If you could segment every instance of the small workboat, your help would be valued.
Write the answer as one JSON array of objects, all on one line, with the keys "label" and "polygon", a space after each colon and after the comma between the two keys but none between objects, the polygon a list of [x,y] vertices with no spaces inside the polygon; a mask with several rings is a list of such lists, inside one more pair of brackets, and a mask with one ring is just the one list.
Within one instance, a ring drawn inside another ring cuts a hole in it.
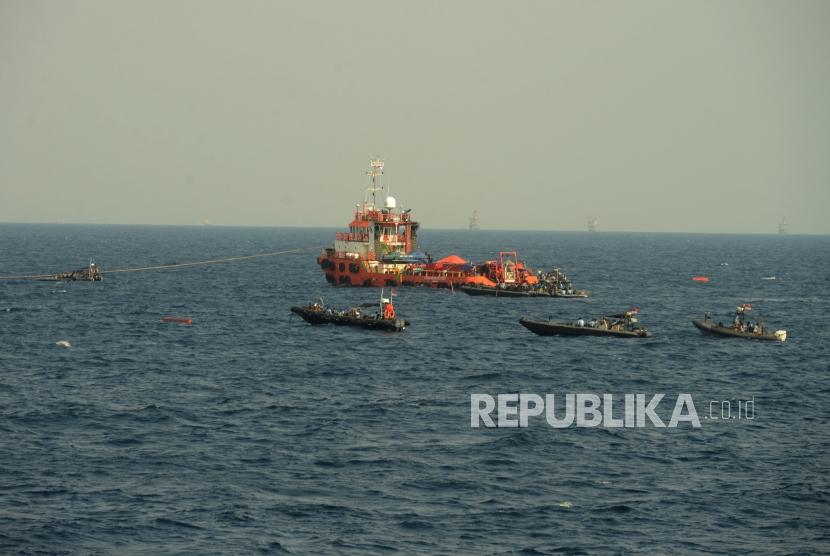
[{"label": "small workboat", "polygon": [[572,336],[605,336],[635,338],[651,337],[651,333],[644,327],[640,325],[637,316],[639,310],[635,308],[623,313],[601,317],[597,320],[589,321],[582,319],[572,322],[566,322],[549,320],[545,321],[523,318],[519,321],[524,327],[538,335],[549,336],[555,335]]},{"label": "small workboat", "polygon": [[731,326],[725,325],[721,322],[714,322],[707,312],[703,320],[692,320],[693,325],[704,334],[723,337],[732,337],[770,341],[777,341],[784,342],[787,338],[787,330],[768,331],[763,322],[759,320],[753,324],[746,314],[752,310],[751,304],[742,304],[736,308],[735,317]]},{"label": "small workboat", "polygon": [[[325,307],[322,300],[306,306],[291,306],[291,312],[298,315],[307,322],[313,325],[329,324],[359,327],[368,329],[395,332],[403,331],[410,323],[406,320],[397,318],[391,299],[381,297],[380,304],[374,303],[369,303],[343,310],[338,310]],[[374,313],[362,311],[367,307],[377,307],[378,311]]]},{"label": "small workboat", "polygon": [[37,278],[38,281],[103,281],[103,274],[99,268],[91,261],[87,267],[71,271],[64,272],[51,275],[45,275]]},{"label": "small workboat", "polygon": [[551,297],[578,298],[588,297],[590,292],[586,290],[578,290],[574,288],[571,280],[560,268],[554,268],[548,272],[538,272],[539,287],[551,293]]}]

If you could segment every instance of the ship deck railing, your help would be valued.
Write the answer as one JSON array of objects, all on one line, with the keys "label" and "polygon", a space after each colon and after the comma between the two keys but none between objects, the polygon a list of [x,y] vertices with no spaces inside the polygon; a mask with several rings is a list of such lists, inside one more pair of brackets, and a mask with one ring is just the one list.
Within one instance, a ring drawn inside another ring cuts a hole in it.
[{"label": "ship deck railing", "polygon": [[336,232],[336,240],[344,241],[361,242],[368,242],[368,234],[362,233]]},{"label": "ship deck railing", "polygon": [[[336,240],[342,241],[359,242],[369,242],[369,235],[366,233],[340,232],[336,232]],[[406,235],[390,235],[386,234],[377,236],[381,243],[396,245],[404,245],[406,242]]]},{"label": "ship deck railing", "polygon": [[371,220],[380,223],[407,223],[411,222],[411,215],[408,213],[388,213],[378,210],[360,210],[360,209],[354,212],[355,221],[364,221]]}]

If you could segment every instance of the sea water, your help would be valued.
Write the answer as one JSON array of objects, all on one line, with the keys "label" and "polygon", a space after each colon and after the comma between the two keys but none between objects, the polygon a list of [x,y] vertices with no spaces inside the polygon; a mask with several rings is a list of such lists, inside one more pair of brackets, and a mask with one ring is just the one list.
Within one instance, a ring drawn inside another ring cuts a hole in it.
[{"label": "sea water", "polygon": [[[828,364],[830,332],[830,241],[829,237],[466,231],[423,231],[421,247],[437,257],[453,253],[478,262],[510,249],[535,268],[562,267],[577,288],[592,290],[589,299],[529,299],[474,297],[450,290],[398,288],[397,312],[412,323],[402,334],[306,324],[288,311],[291,306],[321,299],[329,306],[346,307],[379,299],[379,289],[329,287],[315,261],[319,247],[330,244],[335,230],[262,228],[0,225],[0,275],[58,272],[83,267],[92,258],[103,270],[187,262],[307,247],[305,252],[222,264],[107,275],[102,283],[0,281],[0,553],[220,554],[261,552],[294,554],[625,553],[810,554],[830,549],[830,450]],[[533,417],[526,428],[471,428],[471,394],[613,394],[692,395],[702,426],[622,428],[552,427]],[[521,316],[575,320],[636,308],[652,339],[537,337],[518,324]],[[786,343],[706,338],[690,324],[709,310],[715,320],[730,321],[736,305],[747,302],[770,328],[788,330]],[[191,316],[193,325],[160,323],[161,316]],[[736,407],[753,400],[753,417],[734,418]],[[708,285],[690,281],[697,274],[712,278]]]}]

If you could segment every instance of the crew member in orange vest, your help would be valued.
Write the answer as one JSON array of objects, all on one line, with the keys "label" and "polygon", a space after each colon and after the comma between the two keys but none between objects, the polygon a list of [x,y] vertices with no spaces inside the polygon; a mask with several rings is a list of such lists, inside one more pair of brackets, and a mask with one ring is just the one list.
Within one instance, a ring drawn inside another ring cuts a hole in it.
[{"label": "crew member in orange vest", "polygon": [[384,319],[395,319],[395,311],[393,306],[391,302],[387,301],[384,303],[383,316]]}]

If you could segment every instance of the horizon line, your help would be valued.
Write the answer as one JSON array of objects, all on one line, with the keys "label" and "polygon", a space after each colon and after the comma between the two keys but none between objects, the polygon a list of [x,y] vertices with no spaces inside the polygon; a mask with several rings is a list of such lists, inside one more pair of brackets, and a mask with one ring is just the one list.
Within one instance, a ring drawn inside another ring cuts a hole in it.
[{"label": "horizon line", "polygon": [[[830,232],[789,232],[782,234],[775,232],[746,232],[655,230],[600,230],[592,231],[581,229],[525,228],[482,228],[470,231],[467,227],[450,228],[434,227],[430,231],[461,231],[473,234],[483,232],[546,232],[569,233],[602,234],[650,234],[684,234],[707,235],[762,235],[821,236],[830,235]],[[166,224],[90,222],[40,222],[0,221],[0,225],[32,225],[55,226],[110,226],[133,227],[177,227],[200,228],[251,228],[274,229],[298,229],[337,230],[342,227],[336,226],[290,225],[228,224],[199,223],[185,224]]]}]

